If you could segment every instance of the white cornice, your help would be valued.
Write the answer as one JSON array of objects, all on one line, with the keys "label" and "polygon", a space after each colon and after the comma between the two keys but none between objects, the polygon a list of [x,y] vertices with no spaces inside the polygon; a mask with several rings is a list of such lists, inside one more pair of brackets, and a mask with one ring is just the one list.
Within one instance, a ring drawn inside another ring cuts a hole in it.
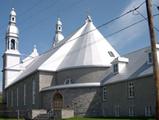
[{"label": "white cornice", "polygon": [[89,87],[99,87],[100,86],[100,82],[95,82],[93,83],[77,83],[64,85],[60,85],[48,87],[42,89],[41,91],[45,91],[59,89],[72,88],[76,88]]}]

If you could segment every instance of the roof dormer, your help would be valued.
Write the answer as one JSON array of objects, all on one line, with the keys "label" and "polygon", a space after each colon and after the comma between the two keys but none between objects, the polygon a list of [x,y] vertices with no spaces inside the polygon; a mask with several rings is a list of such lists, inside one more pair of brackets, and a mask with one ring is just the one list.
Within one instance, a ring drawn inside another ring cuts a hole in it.
[{"label": "roof dormer", "polygon": [[[148,47],[145,52],[146,54],[146,60],[147,64],[152,64],[153,63],[153,59],[152,54],[151,47]],[[159,56],[159,44],[156,44],[157,55],[157,59]],[[159,63],[159,58],[158,61]]]},{"label": "roof dormer", "polygon": [[112,63],[112,71],[114,74],[123,73],[125,72],[126,66],[129,61],[129,59],[124,57],[119,57],[115,58],[115,59]]}]

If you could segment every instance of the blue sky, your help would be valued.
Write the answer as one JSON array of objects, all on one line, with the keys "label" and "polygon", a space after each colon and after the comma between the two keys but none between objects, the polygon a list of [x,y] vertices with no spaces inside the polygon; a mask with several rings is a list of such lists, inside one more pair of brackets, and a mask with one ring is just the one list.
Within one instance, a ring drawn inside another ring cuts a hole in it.
[{"label": "blue sky", "polygon": [[[50,48],[52,44],[55,31],[55,24],[58,17],[60,17],[63,23],[63,32],[64,36],[68,36],[69,34],[73,32],[82,25],[85,23],[85,19],[88,14],[92,16],[93,21],[96,26],[98,26],[132,9],[137,6],[145,0],[84,0],[26,0],[0,0],[0,42],[1,46],[0,49],[0,54],[2,57],[4,50],[5,34],[7,27],[8,23],[9,15],[11,8],[15,8],[17,15],[17,25],[20,31],[19,46],[20,53],[22,54],[22,59],[31,53],[34,45],[36,44],[39,53],[43,53]],[[148,30],[147,21],[145,21],[132,27],[110,37],[106,36],[129,25],[139,20],[143,19],[137,12],[133,12],[124,17],[121,18],[99,29],[102,33],[107,39],[121,55],[125,54],[132,51],[142,48],[149,45],[149,35]],[[153,14],[159,13],[159,12],[156,8],[156,5],[159,5],[159,0],[153,0]],[[138,9],[145,17],[146,15],[145,3]],[[155,16],[155,27],[159,29],[159,16]],[[0,73],[0,91],[2,84],[2,73]],[[156,31],[156,36],[158,40],[159,37],[159,32]],[[0,59],[0,66],[2,71],[2,59]]]}]

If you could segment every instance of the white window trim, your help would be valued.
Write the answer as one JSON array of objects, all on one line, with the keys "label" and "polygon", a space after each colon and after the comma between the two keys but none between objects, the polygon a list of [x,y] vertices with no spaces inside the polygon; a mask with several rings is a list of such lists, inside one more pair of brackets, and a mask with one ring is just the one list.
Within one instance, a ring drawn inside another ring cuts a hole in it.
[{"label": "white window trim", "polygon": [[119,67],[118,63],[114,63],[113,66],[113,72],[114,74],[118,74],[119,72]]},{"label": "white window trim", "polygon": [[115,57],[114,53],[112,51],[108,51],[109,56],[111,57]]},{"label": "white window trim", "polygon": [[7,90],[6,96],[6,100],[7,104],[6,102],[8,108],[9,104],[8,97],[8,92]]},{"label": "white window trim", "polygon": [[134,82],[128,82],[128,98],[134,98],[135,96],[135,89]]},{"label": "white window trim", "polygon": [[129,117],[134,117],[135,113],[134,115],[134,106],[130,106],[129,109]]},{"label": "white window trim", "polygon": [[16,96],[17,94],[17,108],[19,105],[19,90],[18,87],[16,92],[17,92]]},{"label": "white window trim", "polygon": [[32,104],[35,104],[35,100],[36,88],[36,83],[34,79],[32,82]]},{"label": "white window trim", "polygon": [[[153,61],[152,58],[153,60],[152,56],[152,52],[148,52],[147,55],[147,64],[152,64]],[[150,54],[151,54],[151,55],[150,56]],[[151,58],[150,59],[150,57],[151,57]],[[151,61],[150,62],[150,60],[151,60]]]},{"label": "white window trim", "polygon": [[103,87],[103,101],[106,101],[107,99],[107,87]]},{"label": "white window trim", "polygon": [[64,83],[65,85],[70,84],[72,84],[72,82],[71,78],[69,78],[65,80]]},{"label": "white window trim", "polygon": [[24,99],[23,97],[24,101],[24,105],[26,105],[26,84],[24,84],[24,88],[23,93],[24,91],[24,97],[23,95]]},{"label": "white window trim", "polygon": [[152,107],[150,106],[145,106],[145,116],[148,117],[152,116]]},{"label": "white window trim", "polygon": [[13,89],[11,92],[11,107],[13,107]]},{"label": "white window trim", "polygon": [[114,108],[114,113],[115,117],[119,117],[120,115],[120,106],[119,105],[115,105]]}]

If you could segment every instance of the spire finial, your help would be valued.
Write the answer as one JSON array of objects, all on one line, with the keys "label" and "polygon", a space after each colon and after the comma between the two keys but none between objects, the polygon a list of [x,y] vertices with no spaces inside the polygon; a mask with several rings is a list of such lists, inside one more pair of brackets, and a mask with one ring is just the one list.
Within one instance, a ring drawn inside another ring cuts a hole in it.
[{"label": "spire finial", "polygon": [[34,45],[33,52],[31,54],[32,58],[34,55],[34,57],[39,55],[38,51],[37,50],[36,45]]},{"label": "spire finial", "polygon": [[33,51],[33,52],[37,52],[36,44],[35,46],[34,44]]},{"label": "spire finial", "polygon": [[16,13],[14,8],[12,8],[10,15],[12,16],[16,16]]},{"label": "spire finial", "polygon": [[34,49],[36,49],[36,45],[34,43]]},{"label": "spire finial", "polygon": [[92,22],[92,19],[90,15],[88,15],[86,19],[86,22]]},{"label": "spire finial", "polygon": [[62,23],[59,17],[57,19],[57,25],[62,25]]}]

